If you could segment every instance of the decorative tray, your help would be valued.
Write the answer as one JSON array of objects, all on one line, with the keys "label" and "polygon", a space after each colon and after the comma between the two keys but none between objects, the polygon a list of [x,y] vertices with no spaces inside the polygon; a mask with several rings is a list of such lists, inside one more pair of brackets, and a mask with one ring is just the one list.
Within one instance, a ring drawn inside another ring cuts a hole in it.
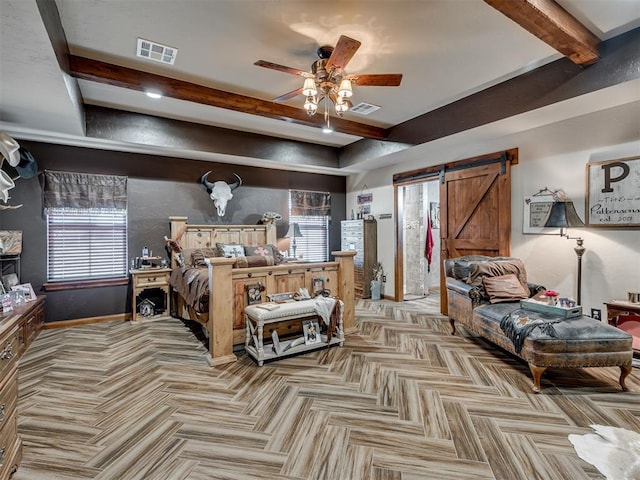
[{"label": "decorative tray", "polygon": [[559,305],[553,306],[532,299],[526,300],[524,299],[520,301],[521,308],[527,310],[556,315],[563,318],[570,318],[582,316],[582,306],[567,307],[563,307]]}]

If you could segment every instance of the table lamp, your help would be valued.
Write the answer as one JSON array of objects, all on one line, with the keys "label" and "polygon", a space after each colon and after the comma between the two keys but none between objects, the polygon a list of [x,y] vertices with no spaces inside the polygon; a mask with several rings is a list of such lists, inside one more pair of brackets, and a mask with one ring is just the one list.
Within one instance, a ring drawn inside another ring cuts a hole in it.
[{"label": "table lamp", "polygon": [[584,240],[580,237],[570,237],[565,230],[567,228],[584,227],[584,224],[576,212],[573,202],[565,197],[554,195],[554,202],[550,210],[546,221],[544,227],[560,228],[560,235],[570,239],[574,239],[578,242],[574,249],[576,253],[578,261],[577,282],[577,304],[581,306],[581,287],[582,265],[582,257],[585,251],[583,244]]},{"label": "table lamp", "polygon": [[285,235],[285,238],[292,238],[292,244],[293,258],[296,258],[296,238],[303,236],[300,230],[298,223],[291,223],[287,232]]}]

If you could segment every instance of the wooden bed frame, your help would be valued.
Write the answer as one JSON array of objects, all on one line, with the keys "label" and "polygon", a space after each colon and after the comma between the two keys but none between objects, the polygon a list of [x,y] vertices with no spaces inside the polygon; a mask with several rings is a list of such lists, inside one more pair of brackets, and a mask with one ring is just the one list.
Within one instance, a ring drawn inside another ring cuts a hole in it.
[{"label": "wooden bed frame", "polygon": [[[211,366],[236,361],[233,351],[233,345],[245,344],[245,324],[243,312],[247,302],[246,286],[259,283],[265,287],[262,298],[265,302],[268,294],[296,291],[300,288],[306,288],[312,293],[314,279],[322,279],[326,288],[344,302],[343,317],[344,332],[349,333],[355,331],[354,298],[354,251],[333,251],[335,262],[285,263],[276,266],[241,268],[231,268],[236,259],[216,257],[207,259],[210,291],[209,309],[207,313],[198,314],[174,291],[172,297],[172,314],[180,317],[197,321],[205,325],[208,331],[209,351],[207,361]],[[189,225],[186,217],[170,216],[171,238],[178,239],[183,249],[215,247],[216,243],[235,243],[247,246],[277,243],[275,225]],[[176,266],[175,259],[172,259],[172,267]]]}]

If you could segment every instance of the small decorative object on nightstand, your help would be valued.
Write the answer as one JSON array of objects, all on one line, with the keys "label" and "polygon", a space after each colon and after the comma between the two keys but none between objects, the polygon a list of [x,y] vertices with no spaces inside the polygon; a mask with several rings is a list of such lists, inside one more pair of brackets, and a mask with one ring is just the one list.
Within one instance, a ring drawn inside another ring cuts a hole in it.
[{"label": "small decorative object on nightstand", "polygon": [[132,322],[144,320],[165,318],[169,316],[170,308],[170,300],[169,277],[171,269],[167,268],[146,268],[144,269],[134,269],[130,270],[132,281]]}]

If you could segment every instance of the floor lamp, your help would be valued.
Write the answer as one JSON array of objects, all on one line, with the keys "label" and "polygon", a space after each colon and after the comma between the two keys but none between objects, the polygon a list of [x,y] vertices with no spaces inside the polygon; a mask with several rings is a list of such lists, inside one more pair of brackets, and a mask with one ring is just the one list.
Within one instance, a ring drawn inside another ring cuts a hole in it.
[{"label": "floor lamp", "polygon": [[582,306],[581,299],[581,287],[582,265],[582,258],[586,248],[583,247],[584,239],[580,237],[570,237],[565,230],[567,228],[584,227],[584,224],[576,212],[573,202],[569,200],[556,200],[553,204],[551,208],[546,221],[544,227],[560,228],[560,235],[569,239],[573,239],[577,241],[577,245],[574,249],[576,253],[578,262],[577,279],[577,304]]},{"label": "floor lamp", "polygon": [[287,232],[285,235],[286,238],[292,238],[292,243],[291,245],[293,253],[293,258],[296,258],[296,238],[303,236],[300,230],[298,223],[291,223]]}]

